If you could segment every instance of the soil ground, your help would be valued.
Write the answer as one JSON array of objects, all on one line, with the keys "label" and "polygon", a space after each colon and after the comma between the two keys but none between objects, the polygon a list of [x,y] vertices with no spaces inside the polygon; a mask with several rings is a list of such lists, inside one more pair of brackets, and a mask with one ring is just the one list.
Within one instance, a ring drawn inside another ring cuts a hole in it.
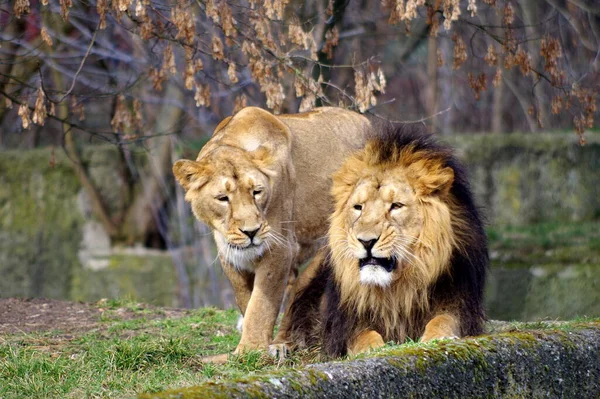
[{"label": "soil ground", "polygon": [[81,333],[106,328],[106,323],[101,323],[102,318],[110,314],[111,319],[129,320],[142,317],[151,320],[166,318],[177,318],[187,314],[188,310],[182,309],[156,308],[142,304],[136,304],[134,309],[130,306],[124,307],[114,307],[107,301],[100,301],[94,304],[83,303],[41,298],[0,298],[0,334],[13,334],[52,331],[58,331],[62,334],[68,334]]}]

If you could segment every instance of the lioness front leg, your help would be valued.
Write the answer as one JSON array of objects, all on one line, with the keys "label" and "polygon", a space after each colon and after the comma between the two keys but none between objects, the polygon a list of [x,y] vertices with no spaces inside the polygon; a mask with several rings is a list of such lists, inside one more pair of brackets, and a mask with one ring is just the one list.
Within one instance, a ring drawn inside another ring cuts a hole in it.
[{"label": "lioness front leg", "polygon": [[361,353],[384,346],[384,340],[380,334],[373,330],[366,330],[359,334],[349,343],[348,348],[348,354],[353,355]]},{"label": "lioness front leg", "polygon": [[427,342],[435,339],[454,338],[460,337],[459,321],[457,317],[449,313],[444,313],[436,316],[428,322],[425,328],[425,331],[421,338],[421,342]]},{"label": "lioness front leg", "polygon": [[[320,269],[325,253],[322,249],[314,257],[301,275],[296,280],[288,296],[285,310],[280,324],[278,333],[269,348],[269,352],[274,356],[279,358],[286,357],[291,350],[302,346],[308,338],[311,333],[314,326],[304,320],[300,323],[295,319],[301,318],[307,314],[318,312],[318,308],[324,291],[324,288],[318,292],[310,292],[309,298],[300,298],[300,297],[316,277]],[[295,330],[295,337],[292,337],[292,329]],[[314,323],[317,321],[317,315],[315,315]],[[295,313],[291,314],[294,307]]]},{"label": "lioness front leg", "polygon": [[221,256],[221,263],[224,272],[231,284],[234,292],[236,303],[242,314],[244,316],[251,297],[254,283],[254,274],[247,271],[237,269],[231,265]]},{"label": "lioness front leg", "polygon": [[254,349],[262,349],[266,350],[271,342],[274,326],[280,309],[290,270],[292,259],[288,256],[278,254],[274,251],[267,254],[257,262],[253,287],[251,296],[244,314],[242,336],[235,353],[239,353]]},{"label": "lioness front leg", "polygon": [[[221,256],[221,264],[225,274],[228,278],[233,288],[236,302],[243,316],[244,315],[251,297],[254,280],[254,274],[244,271],[238,270],[227,262],[228,261]],[[222,364],[228,361],[229,354],[221,354],[201,357],[201,361],[204,363]]]}]

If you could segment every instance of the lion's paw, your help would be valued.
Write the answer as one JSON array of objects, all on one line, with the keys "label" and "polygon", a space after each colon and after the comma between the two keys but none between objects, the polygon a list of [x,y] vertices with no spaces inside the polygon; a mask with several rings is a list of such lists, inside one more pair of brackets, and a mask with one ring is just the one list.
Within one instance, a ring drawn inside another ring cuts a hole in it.
[{"label": "lion's paw", "polygon": [[290,346],[286,343],[274,343],[270,345],[269,346],[268,351],[270,355],[276,359],[280,360],[280,361],[288,357],[291,352],[291,350]]}]

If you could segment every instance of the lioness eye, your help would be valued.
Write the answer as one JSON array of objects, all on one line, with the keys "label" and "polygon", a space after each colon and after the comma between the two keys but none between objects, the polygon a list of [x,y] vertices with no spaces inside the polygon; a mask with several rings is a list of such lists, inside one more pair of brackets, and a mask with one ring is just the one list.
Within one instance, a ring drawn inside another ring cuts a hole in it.
[{"label": "lioness eye", "polygon": [[360,210],[358,211],[362,210],[362,205],[358,204],[357,204],[352,207],[356,210]]},{"label": "lioness eye", "polygon": [[254,190],[253,192],[253,196],[256,196],[262,193],[262,190]]},{"label": "lioness eye", "polygon": [[216,197],[217,200],[223,202],[228,202],[229,200],[230,199],[226,196],[220,196]]},{"label": "lioness eye", "polygon": [[398,203],[392,203],[390,210],[399,209],[405,206],[403,205],[405,204],[400,203],[396,202]]}]

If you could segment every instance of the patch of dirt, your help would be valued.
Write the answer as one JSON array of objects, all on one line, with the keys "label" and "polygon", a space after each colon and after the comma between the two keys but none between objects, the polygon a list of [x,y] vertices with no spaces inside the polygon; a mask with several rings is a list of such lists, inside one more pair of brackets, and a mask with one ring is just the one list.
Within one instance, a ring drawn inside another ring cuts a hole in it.
[{"label": "patch of dirt", "polygon": [[135,309],[128,307],[109,309],[103,307],[104,303],[101,301],[95,304],[71,302],[51,299],[37,298],[24,299],[18,298],[0,298],[0,334],[14,334],[60,330],[62,334],[80,333],[96,329],[101,329],[107,325],[100,322],[103,316],[113,320],[126,320],[143,317],[149,319],[177,318],[185,315],[190,311],[183,309],[154,308],[150,306],[141,304],[135,305]]}]

